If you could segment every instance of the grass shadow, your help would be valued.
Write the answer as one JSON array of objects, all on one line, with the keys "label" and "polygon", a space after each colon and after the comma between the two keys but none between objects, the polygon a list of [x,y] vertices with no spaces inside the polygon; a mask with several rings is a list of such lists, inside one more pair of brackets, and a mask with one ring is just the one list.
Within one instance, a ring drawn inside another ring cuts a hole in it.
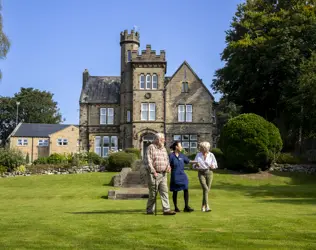
[{"label": "grass shadow", "polygon": [[301,205],[305,205],[307,204],[312,205],[316,204],[316,198],[304,198],[290,199],[284,198],[286,199],[267,199],[262,201],[262,202],[266,203],[280,203],[284,204]]},{"label": "grass shadow", "polygon": [[68,213],[76,215],[85,214],[89,215],[100,214],[146,214],[146,211],[143,209],[132,209],[128,210],[124,209],[125,210],[121,210],[117,209],[119,210],[104,210],[98,211],[100,210],[95,211],[91,211],[73,212],[66,212]]}]

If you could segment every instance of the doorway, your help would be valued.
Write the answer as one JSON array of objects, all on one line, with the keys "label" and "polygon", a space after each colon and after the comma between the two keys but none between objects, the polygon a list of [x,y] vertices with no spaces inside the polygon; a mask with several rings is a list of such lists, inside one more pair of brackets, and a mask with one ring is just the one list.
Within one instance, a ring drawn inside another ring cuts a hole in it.
[{"label": "doorway", "polygon": [[145,134],[142,138],[142,157],[143,159],[146,154],[147,149],[149,145],[153,142],[154,138],[154,134],[148,133],[149,134]]}]

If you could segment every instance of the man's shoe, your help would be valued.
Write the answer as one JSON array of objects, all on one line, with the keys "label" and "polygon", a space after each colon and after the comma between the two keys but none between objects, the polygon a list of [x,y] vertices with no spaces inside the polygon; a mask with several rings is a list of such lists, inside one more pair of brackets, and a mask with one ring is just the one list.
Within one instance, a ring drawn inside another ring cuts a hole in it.
[{"label": "man's shoe", "polygon": [[147,211],[147,215],[153,215],[154,213],[155,212]]},{"label": "man's shoe", "polygon": [[186,207],[185,209],[184,207],[184,212],[193,212],[195,210],[190,207]]},{"label": "man's shoe", "polygon": [[170,210],[168,211],[163,212],[163,215],[174,215],[177,213],[175,212]]},{"label": "man's shoe", "polygon": [[182,212],[177,208],[173,211],[178,212]]}]

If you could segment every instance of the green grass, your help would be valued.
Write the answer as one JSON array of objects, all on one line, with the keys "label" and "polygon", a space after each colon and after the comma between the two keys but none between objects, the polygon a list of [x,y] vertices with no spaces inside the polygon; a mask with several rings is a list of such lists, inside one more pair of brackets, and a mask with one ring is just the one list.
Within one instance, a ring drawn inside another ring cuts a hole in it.
[{"label": "green grass", "polygon": [[[159,249],[316,249],[316,177],[295,174],[271,175],[238,175],[223,171],[219,171],[215,174],[210,199],[213,209],[212,213],[202,213],[200,209],[202,192],[197,179],[197,172],[187,171],[190,181],[190,205],[197,210],[189,214],[181,212],[175,216],[162,216],[160,202],[157,216],[145,215],[146,200],[107,200],[107,191],[111,188],[108,184],[114,173],[103,173],[5,178],[0,179],[0,249]],[[183,207],[183,197],[181,192],[178,197],[181,209]]]}]

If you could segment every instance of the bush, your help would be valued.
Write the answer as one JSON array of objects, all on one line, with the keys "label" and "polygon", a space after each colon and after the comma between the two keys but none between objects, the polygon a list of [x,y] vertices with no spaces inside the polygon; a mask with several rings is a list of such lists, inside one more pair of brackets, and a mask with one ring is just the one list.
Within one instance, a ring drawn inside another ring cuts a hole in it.
[{"label": "bush", "polygon": [[25,173],[26,171],[26,167],[23,165],[21,165],[15,169],[15,171],[21,173]]},{"label": "bush", "polygon": [[34,166],[35,165],[42,164],[47,164],[48,162],[48,157],[39,157],[39,158],[33,161]]},{"label": "bush", "polygon": [[296,157],[289,153],[283,153],[279,154],[279,155],[276,160],[276,163],[281,164],[296,164],[300,163],[300,159]]},{"label": "bush", "polygon": [[139,149],[135,148],[126,148],[124,151],[127,153],[132,153],[136,155],[138,160],[139,159],[141,158],[141,151]]},{"label": "bush", "polygon": [[7,168],[4,166],[0,165],[0,175],[7,172]]},{"label": "bush", "polygon": [[278,128],[274,125],[263,118],[255,114],[243,114],[229,120],[222,130],[220,137],[219,144],[225,158],[225,167],[236,170],[243,170],[251,172],[256,172],[260,169],[265,170],[269,168],[272,162],[279,153],[282,148],[282,140]]},{"label": "bush", "polygon": [[25,160],[26,164],[29,164],[30,162],[30,160],[29,153],[27,152]]},{"label": "bush", "polygon": [[0,148],[0,165],[6,167],[7,171],[11,171],[18,166],[23,165],[25,162],[25,158],[22,153],[21,151],[13,149],[8,149]]},{"label": "bush", "polygon": [[92,163],[96,165],[100,165],[101,161],[102,163],[103,158],[94,152],[88,152],[86,155],[86,160],[88,163]]},{"label": "bush", "polygon": [[107,170],[110,171],[114,172],[118,172],[122,170],[122,168],[132,168],[133,163],[134,163],[137,158],[134,154],[123,152],[112,153],[108,158],[108,163]]},{"label": "bush", "polygon": [[63,154],[54,153],[50,155],[47,159],[47,163],[50,164],[54,164],[58,165],[59,164],[63,164],[68,163],[68,158],[67,156]]},{"label": "bush", "polygon": [[197,154],[198,153],[193,153],[186,156],[191,160],[194,160]]}]

